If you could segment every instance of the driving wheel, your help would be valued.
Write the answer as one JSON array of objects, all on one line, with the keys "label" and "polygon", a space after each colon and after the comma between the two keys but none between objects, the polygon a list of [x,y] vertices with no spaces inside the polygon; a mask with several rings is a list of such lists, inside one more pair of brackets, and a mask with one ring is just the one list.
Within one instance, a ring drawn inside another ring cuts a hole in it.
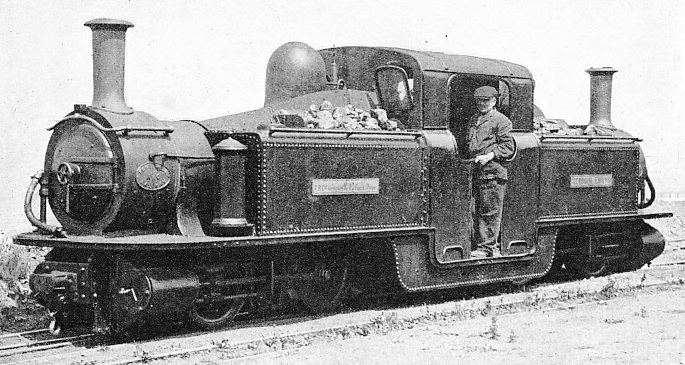
[{"label": "driving wheel", "polygon": [[338,258],[330,254],[311,261],[302,259],[291,262],[287,271],[287,278],[284,288],[285,292],[293,299],[300,300],[312,313],[324,313],[336,310],[339,306],[345,294],[348,282],[348,266],[344,259]]}]

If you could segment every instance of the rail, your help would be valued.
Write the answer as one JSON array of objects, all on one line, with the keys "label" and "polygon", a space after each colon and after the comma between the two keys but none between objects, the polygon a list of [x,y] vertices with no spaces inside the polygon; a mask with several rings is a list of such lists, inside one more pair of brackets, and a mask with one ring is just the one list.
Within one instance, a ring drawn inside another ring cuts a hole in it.
[{"label": "rail", "polygon": [[[47,350],[52,349],[69,346],[77,343],[85,341],[96,335],[92,334],[83,334],[65,337],[56,338],[51,335],[49,329],[34,330],[0,335],[0,359],[2,358]],[[0,363],[4,361],[0,360]]]}]

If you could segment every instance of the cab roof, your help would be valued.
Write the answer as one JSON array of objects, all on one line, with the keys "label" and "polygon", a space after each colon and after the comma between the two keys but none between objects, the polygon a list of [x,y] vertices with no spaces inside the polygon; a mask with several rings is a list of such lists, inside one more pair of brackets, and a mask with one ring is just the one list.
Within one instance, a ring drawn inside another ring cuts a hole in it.
[{"label": "cab roof", "polygon": [[[498,60],[472,56],[449,54],[439,52],[421,51],[390,47],[368,47],[371,48],[380,49],[406,55],[416,60],[420,67],[424,71],[431,71],[456,73],[480,74],[507,77],[511,77],[531,79],[533,78],[529,70],[525,67],[514,63]],[[365,48],[363,47],[348,47],[351,48]]]}]

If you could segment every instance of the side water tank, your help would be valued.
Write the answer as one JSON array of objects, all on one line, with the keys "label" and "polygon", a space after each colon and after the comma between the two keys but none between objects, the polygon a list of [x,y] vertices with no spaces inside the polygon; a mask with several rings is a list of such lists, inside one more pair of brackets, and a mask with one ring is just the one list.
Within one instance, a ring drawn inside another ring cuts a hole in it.
[{"label": "side water tank", "polygon": [[315,92],[326,90],[326,75],[325,64],[320,54],[314,49],[306,44],[299,42],[289,42],[279,47],[271,56],[267,65],[265,95],[265,106],[272,103]]}]

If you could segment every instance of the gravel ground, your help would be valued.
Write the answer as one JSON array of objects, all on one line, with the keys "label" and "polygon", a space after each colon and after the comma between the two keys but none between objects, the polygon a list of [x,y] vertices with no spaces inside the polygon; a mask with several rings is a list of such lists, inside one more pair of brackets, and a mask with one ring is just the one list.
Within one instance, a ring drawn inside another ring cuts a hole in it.
[{"label": "gravel ground", "polygon": [[664,291],[649,290],[608,301],[594,302],[555,309],[525,312],[460,321],[449,319],[420,324],[405,330],[391,331],[384,335],[335,340],[289,351],[265,353],[259,356],[235,360],[223,359],[218,355],[164,361],[168,364],[370,364],[587,364],[685,364],[685,307],[685,290],[682,286],[675,290]]},{"label": "gravel ground", "polygon": [[49,320],[48,312],[42,307],[38,305],[31,295],[28,283],[28,277],[38,263],[42,261],[49,249],[13,245],[9,236],[0,232],[0,334],[7,332],[15,332],[47,327]]}]

